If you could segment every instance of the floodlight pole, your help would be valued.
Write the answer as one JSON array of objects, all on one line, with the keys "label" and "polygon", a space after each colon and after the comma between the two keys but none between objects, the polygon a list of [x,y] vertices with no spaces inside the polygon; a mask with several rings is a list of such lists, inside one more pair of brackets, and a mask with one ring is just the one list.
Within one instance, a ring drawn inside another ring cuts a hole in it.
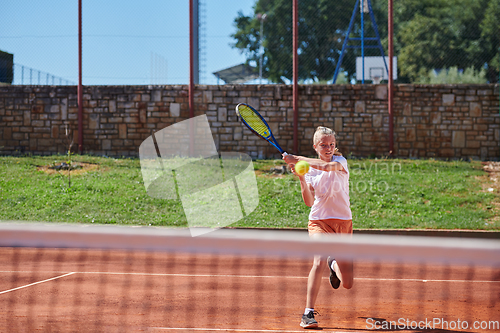
[{"label": "floodlight pole", "polygon": [[199,80],[200,64],[200,58],[199,35],[199,5],[199,0],[192,0],[192,14],[191,12],[192,19],[192,41],[193,57],[192,55],[193,63],[193,81],[195,85],[200,84]]}]

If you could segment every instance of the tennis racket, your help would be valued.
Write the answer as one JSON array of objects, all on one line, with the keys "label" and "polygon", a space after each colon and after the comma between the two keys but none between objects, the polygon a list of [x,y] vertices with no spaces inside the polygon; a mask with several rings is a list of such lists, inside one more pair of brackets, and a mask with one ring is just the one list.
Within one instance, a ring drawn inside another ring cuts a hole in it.
[{"label": "tennis racket", "polygon": [[273,135],[269,126],[262,116],[252,107],[249,104],[241,103],[236,106],[236,112],[242,123],[256,135],[260,137],[268,142],[276,148],[283,154],[287,154],[279,145]]}]

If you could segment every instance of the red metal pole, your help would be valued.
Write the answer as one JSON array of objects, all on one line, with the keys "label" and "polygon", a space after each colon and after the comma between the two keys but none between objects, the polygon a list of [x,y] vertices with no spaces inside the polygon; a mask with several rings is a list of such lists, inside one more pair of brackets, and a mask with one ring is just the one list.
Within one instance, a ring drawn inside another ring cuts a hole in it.
[{"label": "red metal pole", "polygon": [[299,148],[298,145],[298,0],[293,0],[293,112],[293,147],[294,153],[298,153]]},{"label": "red metal pole", "polygon": [[189,17],[190,15],[189,22],[189,55],[190,59],[189,68],[189,116],[190,118],[194,117],[194,43],[193,28],[194,24],[193,13],[194,8],[193,7],[193,0],[189,0]]},{"label": "red metal pole", "polygon": [[79,14],[78,23],[78,59],[79,73],[77,93],[78,115],[78,148],[81,155],[83,152],[83,97],[82,74],[82,0],[78,0],[78,16]]},{"label": "red metal pole", "polygon": [[393,0],[388,0],[388,54],[389,58],[388,79],[388,103],[389,125],[389,154],[392,155],[394,154],[394,150],[393,115],[393,64]]}]

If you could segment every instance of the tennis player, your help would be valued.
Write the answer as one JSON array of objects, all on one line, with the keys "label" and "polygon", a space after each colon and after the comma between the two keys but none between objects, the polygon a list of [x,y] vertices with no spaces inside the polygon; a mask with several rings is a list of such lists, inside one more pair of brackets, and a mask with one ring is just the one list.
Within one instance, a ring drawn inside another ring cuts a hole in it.
[{"label": "tennis player", "polygon": [[[305,204],[311,208],[308,225],[308,232],[311,237],[317,237],[323,234],[352,234],[352,217],[349,198],[349,173],[346,159],[340,153],[336,147],[336,140],[335,133],[332,129],[325,127],[317,127],[313,137],[313,146],[318,155],[318,159],[292,155],[284,155],[283,160],[291,166],[292,172],[299,177],[302,195]],[[334,289],[338,289],[341,283],[344,288],[350,289],[353,284],[353,261],[337,261],[330,257],[326,258],[319,256],[315,256],[312,268],[308,276],[306,306],[300,325],[304,328],[317,328],[318,324],[314,317],[316,313],[314,307],[320,288],[321,281],[325,267],[330,269],[330,283]],[[309,172],[302,176],[295,173],[294,165],[299,161],[307,161],[310,166]]]}]

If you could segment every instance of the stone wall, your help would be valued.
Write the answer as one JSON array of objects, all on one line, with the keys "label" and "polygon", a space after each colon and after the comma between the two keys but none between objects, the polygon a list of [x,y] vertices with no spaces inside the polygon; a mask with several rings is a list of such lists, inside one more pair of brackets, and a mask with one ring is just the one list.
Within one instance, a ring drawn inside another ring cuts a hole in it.
[{"label": "stone wall", "polygon": [[[387,85],[307,85],[299,87],[299,152],[293,152],[293,126],[292,87],[284,85],[239,85],[207,86],[199,85],[195,91],[195,115],[207,114],[218,151],[238,151],[245,152],[256,158],[278,157],[277,151],[264,141],[251,134],[237,119],[234,109],[237,103],[244,102],[256,106],[268,121],[276,138],[287,152],[314,155],[311,142],[314,129],[320,125],[332,127],[337,133],[338,145],[343,154],[361,157],[389,155],[389,120],[387,110]],[[394,157],[472,158],[485,160],[500,159],[499,84],[493,85],[395,85],[394,100]],[[184,85],[172,86],[84,86],[84,153],[112,156],[138,156],[138,146],[152,133],[189,117],[188,87]],[[66,152],[65,126],[69,126],[77,144],[77,89],[73,86],[0,86],[0,154],[50,154]]]},{"label": "stone wall", "polygon": [[486,160],[496,159],[500,158],[499,134],[500,124],[499,111],[499,84],[490,85],[399,85],[395,94],[394,103],[395,114],[394,125],[394,136],[396,155],[405,157],[465,158],[472,158]]}]

